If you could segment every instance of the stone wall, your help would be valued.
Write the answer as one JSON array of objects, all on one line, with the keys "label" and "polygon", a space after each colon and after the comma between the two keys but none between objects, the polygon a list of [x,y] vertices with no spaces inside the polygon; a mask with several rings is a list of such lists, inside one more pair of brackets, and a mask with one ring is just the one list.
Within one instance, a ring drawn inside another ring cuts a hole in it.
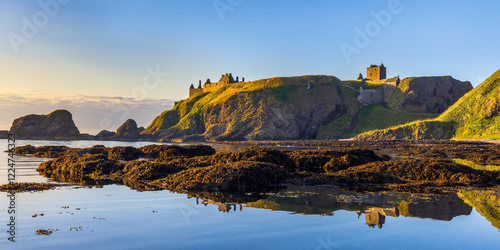
[{"label": "stone wall", "polygon": [[357,98],[357,99],[360,103],[371,104],[375,104],[382,103],[384,100],[384,90],[382,89],[369,89],[363,90],[361,86],[360,89],[360,94]]},{"label": "stone wall", "polygon": [[383,88],[384,96],[384,102],[388,103],[389,102],[390,102],[392,95],[394,91],[397,87],[393,85],[388,84],[384,84]]},{"label": "stone wall", "polygon": [[203,91],[203,89],[199,88],[190,88],[189,91],[189,97],[190,97],[196,94],[204,92]]}]

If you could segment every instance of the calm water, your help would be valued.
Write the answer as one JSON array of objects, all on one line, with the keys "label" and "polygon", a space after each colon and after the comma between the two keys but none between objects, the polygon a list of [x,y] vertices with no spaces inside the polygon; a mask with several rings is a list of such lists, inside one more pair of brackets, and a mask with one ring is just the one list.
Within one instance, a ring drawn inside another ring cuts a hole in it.
[{"label": "calm water", "polygon": [[[178,194],[167,191],[143,192],[134,191],[125,186],[107,185],[99,188],[79,187],[61,187],[54,190],[16,194],[17,229],[15,243],[7,242],[8,202],[7,193],[0,193],[0,221],[2,229],[0,235],[0,249],[227,249],[231,248],[248,249],[337,249],[353,248],[388,249],[435,249],[450,248],[467,249],[484,248],[497,249],[500,244],[500,218],[494,216],[500,209],[497,204],[478,203],[467,193],[439,196],[384,192],[380,193],[355,193],[333,188],[291,186],[286,189],[262,199],[242,204],[223,204],[208,200],[190,198],[185,194]],[[41,160],[28,157],[17,157],[18,181],[50,182],[47,178],[40,176],[34,171]],[[87,147],[98,143],[107,146],[130,145],[139,147],[150,143],[98,142],[64,142],[18,141],[17,145],[65,145],[73,147]],[[6,183],[7,154],[0,153],[0,182]],[[36,235],[37,229],[53,229],[51,236]],[[491,198],[491,194],[474,194],[478,201],[487,196]],[[7,140],[0,140],[2,151],[7,148]]]}]

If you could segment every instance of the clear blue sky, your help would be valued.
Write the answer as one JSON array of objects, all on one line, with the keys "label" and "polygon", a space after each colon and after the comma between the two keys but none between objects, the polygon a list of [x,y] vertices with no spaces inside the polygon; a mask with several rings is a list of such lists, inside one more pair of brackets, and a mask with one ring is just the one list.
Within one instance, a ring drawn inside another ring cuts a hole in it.
[{"label": "clear blue sky", "polygon": [[[355,79],[360,72],[364,74],[368,65],[384,62],[389,76],[413,76],[450,75],[458,79],[471,81],[474,86],[500,68],[499,34],[498,30],[500,1],[438,1],[410,0],[358,1],[232,0],[168,1],[40,0],[50,8],[41,7],[39,1],[17,0],[0,0],[0,67],[1,97],[9,96],[0,103],[9,110],[1,112],[0,129],[7,129],[13,119],[27,113],[48,112],[66,98],[88,96],[93,100],[139,96],[150,101],[180,100],[187,97],[189,85],[208,78],[215,82],[223,73],[230,73],[251,80],[280,76],[290,76],[316,74],[334,75],[342,79]],[[53,105],[20,108],[21,104],[34,94]],[[79,104],[61,103],[63,107],[73,107],[73,116],[83,115],[85,102],[79,100]],[[340,44],[349,44],[358,50],[347,59]],[[140,125],[148,125],[159,110],[152,110],[148,117],[137,118]],[[356,46],[357,28],[369,37],[369,41],[364,40],[362,46]],[[390,21],[384,15],[381,22],[370,13],[390,13]],[[156,79],[149,71],[163,71]],[[98,129],[91,125],[86,126],[86,130]],[[36,32],[26,26],[35,25]],[[146,77],[148,88],[142,83]],[[15,106],[16,95],[20,104]]]}]

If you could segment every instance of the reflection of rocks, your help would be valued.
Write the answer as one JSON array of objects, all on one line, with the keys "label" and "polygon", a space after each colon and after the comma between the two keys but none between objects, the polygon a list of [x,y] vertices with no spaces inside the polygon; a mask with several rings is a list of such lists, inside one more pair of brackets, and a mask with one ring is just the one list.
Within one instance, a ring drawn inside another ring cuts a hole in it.
[{"label": "reflection of rocks", "polygon": [[356,211],[359,217],[364,212],[367,226],[381,228],[385,221],[385,216],[398,217],[401,215],[422,218],[429,218],[448,221],[457,216],[471,214],[472,208],[463,202],[456,194],[444,195],[423,195],[404,193],[381,192],[375,193],[359,193],[341,190],[337,188],[333,188],[294,186],[291,186],[284,190],[263,200],[247,203],[245,206],[275,210],[287,211],[304,214],[310,214],[333,215],[333,212],[339,210]]},{"label": "reflection of rocks", "polygon": [[[237,211],[237,207],[239,207],[239,211],[242,211],[242,204],[234,203],[222,202],[214,201],[209,199],[205,199],[197,197],[196,198],[196,204],[198,205],[202,204],[206,206],[209,204],[217,205],[219,211],[224,213],[232,211]],[[191,198],[189,195],[188,198]],[[201,199],[201,203],[200,201]]]},{"label": "reflection of rocks", "polygon": [[[409,202],[405,201],[408,204],[400,203],[401,211],[401,216],[408,216],[422,218],[429,218],[433,219],[449,221],[457,216],[464,215],[468,215],[472,212],[472,208],[461,200],[456,194],[451,194],[449,195],[437,196],[433,196],[426,199],[419,201]],[[402,208],[406,206],[406,208]]]},{"label": "reflection of rocks", "polygon": [[490,221],[493,226],[500,229],[500,193],[497,188],[496,190],[484,190],[466,191],[462,191],[458,193],[459,197],[463,199],[468,205],[475,207],[477,211],[489,221]]}]

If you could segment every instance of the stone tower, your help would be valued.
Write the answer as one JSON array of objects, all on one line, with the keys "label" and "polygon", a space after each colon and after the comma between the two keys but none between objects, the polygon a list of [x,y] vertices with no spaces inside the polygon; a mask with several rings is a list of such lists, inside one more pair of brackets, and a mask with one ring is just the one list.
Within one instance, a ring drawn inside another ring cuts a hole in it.
[{"label": "stone tower", "polygon": [[371,65],[371,66],[367,68],[367,74],[366,79],[373,80],[381,80],[386,79],[386,68],[383,64],[383,63],[379,66],[375,65]]},{"label": "stone tower", "polygon": [[198,88],[194,88],[194,86],[192,83],[189,90],[189,97],[190,97],[196,94],[204,92],[203,91],[203,89],[201,83],[201,79],[199,82]]}]

